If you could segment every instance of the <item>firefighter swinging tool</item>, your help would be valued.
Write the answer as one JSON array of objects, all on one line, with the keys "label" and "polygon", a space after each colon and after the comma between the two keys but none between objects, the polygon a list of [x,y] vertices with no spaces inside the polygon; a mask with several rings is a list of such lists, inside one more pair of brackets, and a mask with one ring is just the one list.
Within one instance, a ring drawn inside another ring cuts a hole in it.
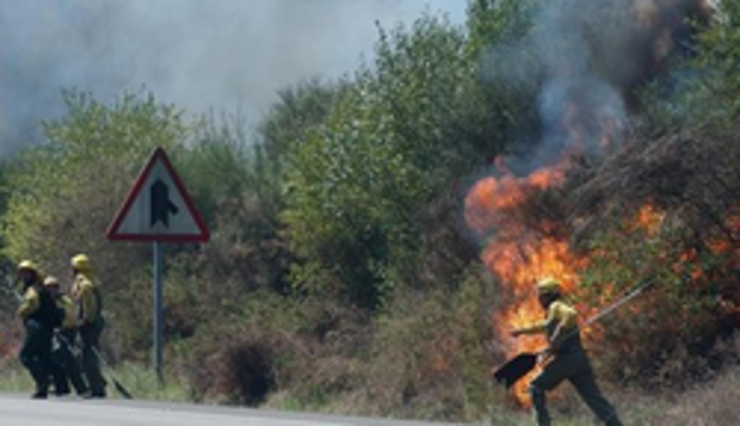
[{"label": "firefighter swinging tool", "polygon": [[[528,352],[519,354],[494,371],[493,376],[496,382],[510,388],[519,380],[530,372],[538,364],[538,360],[545,352],[544,350],[540,352]],[[590,326],[602,318],[638,296],[654,285],[654,281],[649,280],[632,288],[623,296],[608,306],[604,308],[585,322],[584,326]],[[578,332],[577,329],[570,333]],[[568,337],[567,333],[564,337]]]}]

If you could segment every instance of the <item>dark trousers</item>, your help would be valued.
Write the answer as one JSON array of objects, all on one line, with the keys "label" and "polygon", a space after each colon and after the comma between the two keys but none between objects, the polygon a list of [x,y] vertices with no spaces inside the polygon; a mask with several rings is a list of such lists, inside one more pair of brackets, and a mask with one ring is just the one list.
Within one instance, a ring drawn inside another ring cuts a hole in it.
[{"label": "dark trousers", "polygon": [[28,320],[25,324],[25,336],[19,357],[21,362],[29,371],[36,385],[36,394],[40,396],[46,396],[48,392],[50,372],[51,372],[51,361],[52,329],[35,320]]},{"label": "dark trousers", "polygon": [[69,383],[71,382],[77,394],[83,394],[87,392],[88,388],[86,383],[82,376],[81,368],[73,350],[75,346],[76,334],[76,330],[65,329],[57,332],[56,339],[56,344],[52,352],[52,375],[54,383],[55,392],[59,395],[70,393]]},{"label": "dark trousers", "polygon": [[79,328],[82,345],[82,363],[83,371],[88,383],[92,396],[104,396],[106,384],[101,372],[99,354],[99,341],[103,328],[102,320],[93,324],[87,323]]},{"label": "dark trousers", "polygon": [[550,426],[550,417],[546,405],[546,392],[552,390],[564,380],[570,381],[582,399],[602,422],[608,426],[621,426],[622,424],[612,406],[603,395],[596,382],[590,363],[586,354],[582,349],[575,349],[565,353],[555,355],[543,368],[540,374],[535,377],[529,385],[529,389],[536,414],[538,425],[543,426]]}]

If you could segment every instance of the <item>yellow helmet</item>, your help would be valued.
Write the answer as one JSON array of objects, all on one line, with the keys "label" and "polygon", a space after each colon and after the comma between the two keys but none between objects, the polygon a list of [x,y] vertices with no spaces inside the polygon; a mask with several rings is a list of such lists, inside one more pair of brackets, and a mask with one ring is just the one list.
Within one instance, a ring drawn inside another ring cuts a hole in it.
[{"label": "yellow helmet", "polygon": [[36,264],[32,261],[30,260],[24,260],[19,263],[17,267],[18,271],[27,270],[38,273],[38,268]]},{"label": "yellow helmet", "polygon": [[56,277],[49,275],[51,276],[47,276],[44,280],[44,286],[48,287],[55,286],[59,287],[59,282]]},{"label": "yellow helmet", "polygon": [[538,281],[536,285],[536,289],[541,293],[557,293],[561,291],[561,287],[560,282],[555,279],[551,277],[547,277]]},{"label": "yellow helmet", "polygon": [[75,270],[82,271],[90,271],[91,269],[90,261],[87,255],[83,254],[79,254],[71,258],[71,265]]}]

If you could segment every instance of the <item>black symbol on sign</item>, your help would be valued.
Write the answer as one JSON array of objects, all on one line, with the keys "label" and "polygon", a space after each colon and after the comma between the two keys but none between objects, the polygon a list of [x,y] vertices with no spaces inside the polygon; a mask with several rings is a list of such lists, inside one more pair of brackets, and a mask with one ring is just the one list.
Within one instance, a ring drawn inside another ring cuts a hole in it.
[{"label": "black symbol on sign", "polygon": [[151,220],[150,226],[153,227],[157,222],[161,222],[165,227],[169,227],[169,218],[170,214],[178,214],[178,208],[169,197],[169,187],[162,180],[157,179],[150,189],[151,205]]}]

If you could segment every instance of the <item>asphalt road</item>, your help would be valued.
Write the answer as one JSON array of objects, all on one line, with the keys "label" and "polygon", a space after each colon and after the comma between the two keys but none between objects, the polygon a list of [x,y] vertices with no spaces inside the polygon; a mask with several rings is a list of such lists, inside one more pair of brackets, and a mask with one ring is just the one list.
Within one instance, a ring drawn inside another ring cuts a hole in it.
[{"label": "asphalt road", "polygon": [[144,402],[133,402],[118,400],[101,400],[87,401],[76,399],[67,399],[31,400],[24,396],[12,395],[0,395],[0,426],[238,426],[262,425],[267,426],[398,426],[442,425],[438,423],[406,422],[365,418],[330,416],[232,408],[215,407],[181,404],[163,404]]}]

